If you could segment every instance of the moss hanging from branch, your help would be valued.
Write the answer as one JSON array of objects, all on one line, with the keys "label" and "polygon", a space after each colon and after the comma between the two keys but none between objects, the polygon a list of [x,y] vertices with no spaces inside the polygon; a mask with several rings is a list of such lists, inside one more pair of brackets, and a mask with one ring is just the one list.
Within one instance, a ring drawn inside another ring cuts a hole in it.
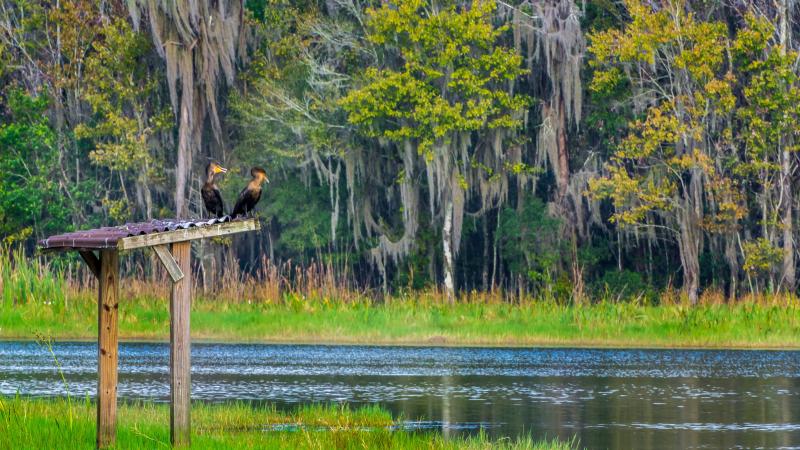
[{"label": "moss hanging from branch", "polygon": [[173,109],[179,121],[175,200],[177,213],[181,215],[188,215],[187,189],[194,153],[200,148],[205,120],[209,119],[214,135],[219,143],[223,140],[217,105],[218,89],[221,83],[232,84],[236,71],[236,62],[245,54],[243,10],[243,0],[220,0],[214,3],[196,0],[128,0],[128,7],[135,29],[139,29],[143,16],[147,15],[150,30],[157,52],[166,61],[168,86]]}]

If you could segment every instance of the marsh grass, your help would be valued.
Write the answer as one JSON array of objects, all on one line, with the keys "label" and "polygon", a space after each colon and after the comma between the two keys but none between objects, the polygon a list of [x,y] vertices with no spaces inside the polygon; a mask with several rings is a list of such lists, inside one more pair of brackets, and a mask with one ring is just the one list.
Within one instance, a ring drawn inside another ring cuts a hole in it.
[{"label": "marsh grass", "polygon": [[[193,338],[212,341],[395,344],[506,345],[557,345],[642,347],[796,348],[800,346],[800,307],[796,301],[743,301],[732,304],[704,304],[692,307],[681,304],[654,306],[626,302],[618,303],[602,302],[590,305],[563,305],[551,302],[529,302],[518,304],[499,302],[460,302],[453,305],[443,305],[423,298],[398,300],[381,304],[330,302],[292,297],[280,303],[234,302],[200,297],[193,302],[191,320]],[[80,292],[70,297],[68,308],[59,308],[52,304],[30,303],[4,307],[0,319],[0,338],[32,339],[35,332],[64,339],[96,339],[96,298],[90,293]],[[126,296],[124,290],[120,306],[120,335],[122,339],[167,340],[169,331],[168,300],[152,296]]]},{"label": "marsh grass", "polygon": [[70,289],[62,271],[53,269],[43,257],[30,258],[20,249],[16,249],[0,245],[0,301],[4,308],[20,304],[37,303],[60,306],[64,306]]},{"label": "marsh grass", "polygon": [[74,419],[74,415],[71,391],[65,377],[62,366],[53,348],[54,341],[51,336],[45,336],[40,334],[36,334],[36,343],[47,350],[51,357],[60,377],[66,393],[67,407],[67,415],[69,419],[70,428],[72,427]]},{"label": "marsh grass", "polygon": [[[388,412],[377,407],[369,407],[353,409],[345,405],[307,405],[288,412],[280,412],[272,406],[253,406],[242,403],[211,404],[197,402],[192,404],[192,449],[300,448],[333,449],[389,448],[408,449],[426,448],[431,449],[506,449],[565,450],[578,447],[575,442],[549,441],[536,441],[529,437],[493,440],[483,434],[446,440],[440,434],[432,432],[412,432],[392,429],[396,422]],[[95,448],[95,406],[87,400],[75,405],[75,421],[70,425],[63,420],[67,404],[63,399],[34,399],[18,397],[0,399],[0,449],[39,449],[43,448],[76,449]],[[169,405],[147,402],[120,403],[118,412],[117,449],[169,448]],[[282,424],[293,426],[277,431],[273,426]]]},{"label": "marsh grass", "polygon": [[[754,295],[730,302],[718,291],[706,290],[697,306],[690,306],[678,292],[666,290],[655,304],[638,296],[622,301],[610,295],[593,303],[564,304],[553,300],[511,296],[499,291],[463,292],[455,304],[450,305],[438,290],[402,291],[387,297],[377,297],[348,285],[323,263],[302,269],[287,263],[277,268],[265,260],[261,271],[252,276],[224,267],[223,282],[214,290],[204,291],[196,285],[191,317],[193,338],[216,341],[396,344],[505,345],[548,345],[646,347],[800,348],[800,301],[791,295]],[[26,258],[20,251],[0,251],[0,338],[33,339],[37,333],[63,339],[97,339],[96,294],[92,277],[78,270],[53,267],[39,258]],[[120,338],[125,339],[164,340],[169,337],[168,284],[165,274],[157,273],[147,279],[141,274],[123,278],[120,307]]]}]

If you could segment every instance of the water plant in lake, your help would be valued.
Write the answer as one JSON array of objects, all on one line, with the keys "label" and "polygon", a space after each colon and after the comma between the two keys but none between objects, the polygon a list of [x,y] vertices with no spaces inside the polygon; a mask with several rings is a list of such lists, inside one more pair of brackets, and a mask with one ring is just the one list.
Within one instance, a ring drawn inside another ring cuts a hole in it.
[{"label": "water plant in lake", "polygon": [[[192,408],[193,429],[192,449],[278,448],[333,448],[352,449],[367,448],[490,449],[566,450],[576,448],[576,442],[548,441],[536,441],[529,437],[493,441],[482,434],[472,437],[458,437],[448,440],[434,432],[412,432],[393,428],[396,422],[389,413],[379,407],[351,408],[345,405],[306,405],[287,412],[278,411],[274,406],[257,407],[242,403],[209,404],[196,402]],[[75,419],[72,426],[66,427],[63,420],[68,404],[62,399],[34,399],[17,396],[13,398],[0,398],[0,449],[29,449],[46,448],[75,449],[92,448],[95,438],[95,407],[88,399],[75,406]],[[147,402],[121,403],[118,414],[117,449],[169,448],[169,405]],[[297,428],[275,431],[277,424],[292,424]]]}]

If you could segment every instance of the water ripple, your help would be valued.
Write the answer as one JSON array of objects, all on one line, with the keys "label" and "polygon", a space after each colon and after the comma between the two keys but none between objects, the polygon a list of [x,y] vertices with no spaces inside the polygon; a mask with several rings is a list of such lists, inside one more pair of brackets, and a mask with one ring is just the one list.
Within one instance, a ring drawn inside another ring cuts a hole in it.
[{"label": "water ripple", "polygon": [[[303,403],[347,402],[356,405],[378,403],[406,419],[399,425],[410,430],[438,430],[446,435],[484,431],[494,437],[532,433],[534,437],[578,437],[583,448],[792,448],[800,445],[800,351],[614,350],[469,348],[196,344],[192,346],[192,399],[210,401],[239,400],[274,403],[281,407]],[[49,352],[30,342],[0,342],[0,394],[11,395],[18,393],[39,396],[64,395],[66,391]],[[121,398],[148,399],[163,402],[169,399],[169,347],[165,344],[127,343],[120,345],[118,394]],[[79,397],[96,395],[97,344],[64,342],[54,346],[71,394]]]}]

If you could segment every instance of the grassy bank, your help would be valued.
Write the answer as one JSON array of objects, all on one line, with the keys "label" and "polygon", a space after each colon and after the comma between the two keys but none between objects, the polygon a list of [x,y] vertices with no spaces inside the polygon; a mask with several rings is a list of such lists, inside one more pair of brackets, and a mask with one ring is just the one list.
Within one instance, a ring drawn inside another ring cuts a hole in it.
[{"label": "grassy bank", "polygon": [[[309,301],[297,298],[277,303],[196,299],[192,307],[192,334],[195,339],[220,341],[271,342],[310,342],[381,344],[515,345],[545,345],[666,347],[800,348],[800,308],[797,302],[773,303],[742,302],[731,305],[702,305],[691,307],[680,305],[648,306],[631,303],[601,303],[588,306],[568,306],[547,302],[527,302],[520,305],[500,302],[464,302],[449,306],[415,298],[381,304]],[[87,292],[66,296],[63,301],[50,302],[36,301],[15,304],[3,303],[0,315],[0,339],[33,339],[37,333],[61,339],[96,339],[96,299]],[[120,337],[132,340],[166,340],[168,336],[168,306],[165,297],[141,295],[122,299],[120,306]]]},{"label": "grassy bank", "polygon": [[[579,346],[761,348],[800,348],[800,303],[796,297],[762,296],[726,303],[723,297],[708,291],[694,307],[680,302],[677,293],[664,293],[655,305],[632,301],[602,301],[584,305],[562,304],[548,299],[509,298],[497,293],[468,293],[450,306],[438,292],[417,292],[389,297],[379,303],[363,293],[342,287],[342,283],[314,268],[294,274],[294,283],[287,283],[287,274],[267,270],[258,277],[224,278],[214,293],[204,296],[198,287],[192,307],[192,334],[195,339],[218,341],[389,344],[426,344],[519,346],[542,345]],[[89,274],[78,280],[48,266],[40,260],[0,253],[0,339],[33,339],[38,334],[59,339],[97,339],[97,309],[94,279]],[[146,282],[130,277],[122,279],[119,328],[122,340],[167,340],[169,331],[168,281]]]},{"label": "grassy bank", "polygon": [[[192,411],[192,449],[309,448],[319,449],[396,448],[461,449],[505,448],[510,449],[565,450],[576,447],[572,443],[535,441],[528,438],[494,441],[482,436],[445,441],[439,433],[421,433],[391,429],[397,423],[388,412],[376,407],[371,407],[353,410],[344,406],[305,406],[287,414],[268,407],[254,407],[244,404],[214,404],[194,403]],[[0,398],[0,449],[94,449],[96,412],[93,404],[86,401],[69,402],[65,399]],[[169,448],[169,410],[166,404],[140,403],[122,403],[118,412],[117,449]]]}]

